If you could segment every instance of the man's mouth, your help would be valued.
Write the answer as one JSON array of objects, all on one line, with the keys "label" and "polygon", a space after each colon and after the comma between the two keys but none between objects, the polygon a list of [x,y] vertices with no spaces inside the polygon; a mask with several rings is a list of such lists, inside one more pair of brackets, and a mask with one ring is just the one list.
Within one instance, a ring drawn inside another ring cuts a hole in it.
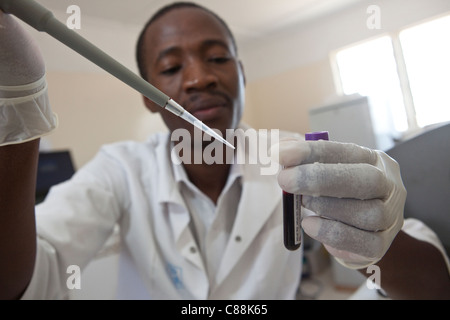
[{"label": "man's mouth", "polygon": [[195,111],[191,112],[195,117],[201,121],[204,121],[209,120],[217,116],[220,112],[223,107],[224,106],[220,106],[214,105],[215,106],[210,106],[202,108],[196,109]]},{"label": "man's mouth", "polygon": [[215,96],[210,98],[199,98],[192,100],[187,106],[186,110],[188,111],[200,121],[206,121],[211,120],[217,117],[221,116],[221,114],[227,106],[227,99],[221,96]]}]

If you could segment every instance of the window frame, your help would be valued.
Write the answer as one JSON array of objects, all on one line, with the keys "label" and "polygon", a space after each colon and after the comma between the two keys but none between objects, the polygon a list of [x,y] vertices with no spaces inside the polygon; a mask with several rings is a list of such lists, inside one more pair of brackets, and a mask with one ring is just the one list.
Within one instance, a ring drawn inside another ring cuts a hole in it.
[{"label": "window frame", "polygon": [[420,127],[417,120],[412,91],[410,85],[406,63],[400,38],[400,33],[408,29],[416,27],[450,15],[450,11],[442,14],[405,26],[395,31],[383,32],[376,35],[350,44],[331,51],[329,57],[336,92],[338,96],[345,96],[337,58],[339,52],[387,36],[391,41],[393,53],[400,85],[407,122],[407,128],[405,131],[397,132],[403,136],[407,136],[418,132],[424,130],[424,128]]}]

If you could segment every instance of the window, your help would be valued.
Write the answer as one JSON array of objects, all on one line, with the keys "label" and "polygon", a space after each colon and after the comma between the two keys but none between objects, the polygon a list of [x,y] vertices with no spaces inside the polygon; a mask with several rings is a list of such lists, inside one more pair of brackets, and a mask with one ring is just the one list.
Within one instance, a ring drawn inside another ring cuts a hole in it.
[{"label": "window", "polygon": [[382,126],[386,130],[394,132],[405,132],[436,123],[450,120],[450,42],[448,38],[450,31],[450,15],[403,30],[397,34],[384,36],[339,50],[334,55],[341,93],[347,95],[358,93],[369,97],[372,107],[372,115],[377,126]]},{"label": "window", "polygon": [[358,93],[361,95],[370,97],[374,120],[379,126],[383,126],[386,130],[381,131],[391,131],[390,128],[394,127],[396,131],[405,131],[407,127],[406,117],[400,84],[397,72],[392,43],[390,37],[385,36],[340,51],[336,54],[336,58],[339,70],[343,93],[347,95]]},{"label": "window", "polygon": [[401,43],[416,114],[416,118],[419,126],[424,126],[443,121],[450,121],[450,43],[449,39],[450,31],[450,15],[439,19],[407,29],[401,32],[399,36]]}]

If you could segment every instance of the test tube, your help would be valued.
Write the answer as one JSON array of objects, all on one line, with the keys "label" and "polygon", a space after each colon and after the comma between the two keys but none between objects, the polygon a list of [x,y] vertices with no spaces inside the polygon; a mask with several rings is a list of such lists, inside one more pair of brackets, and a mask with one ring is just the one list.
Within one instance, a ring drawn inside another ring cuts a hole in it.
[{"label": "test tube", "polygon": [[[300,194],[292,194],[282,190],[283,212],[284,243],[284,244],[287,249],[293,251],[298,249],[301,245],[302,240],[301,219],[301,204],[302,200]],[[315,140],[329,140],[329,136],[328,131],[318,131],[318,132],[305,133],[305,139],[310,141]]]}]

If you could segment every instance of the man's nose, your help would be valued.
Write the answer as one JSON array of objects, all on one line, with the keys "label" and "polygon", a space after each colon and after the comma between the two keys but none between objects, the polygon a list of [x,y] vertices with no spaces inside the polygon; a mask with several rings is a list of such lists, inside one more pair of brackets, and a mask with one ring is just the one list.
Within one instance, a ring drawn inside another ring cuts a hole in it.
[{"label": "man's nose", "polygon": [[211,68],[208,66],[206,62],[198,61],[193,61],[185,66],[184,70],[183,79],[183,86],[185,91],[200,90],[215,88],[218,82],[218,78]]}]

